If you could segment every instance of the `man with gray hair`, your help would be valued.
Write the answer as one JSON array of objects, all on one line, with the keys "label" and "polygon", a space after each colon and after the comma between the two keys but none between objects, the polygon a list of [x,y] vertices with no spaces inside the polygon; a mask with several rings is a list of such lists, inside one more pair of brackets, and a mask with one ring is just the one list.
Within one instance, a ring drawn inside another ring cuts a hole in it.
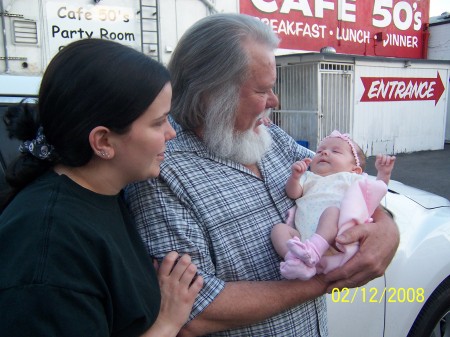
[{"label": "man with gray hair", "polygon": [[189,321],[179,336],[327,336],[325,293],[334,287],[352,287],[361,285],[382,274],[393,257],[399,241],[399,235],[395,224],[380,207],[374,214],[375,223],[355,227],[340,239],[341,244],[360,241],[360,251],[345,266],[325,276],[317,276],[307,281],[284,281],[279,272],[280,260],[270,241],[270,235],[273,225],[285,220],[285,214],[295,203],[286,196],[284,188],[292,163],[303,158],[313,156],[313,152],[299,145],[276,125],[265,126],[262,122],[268,109],[277,106],[278,100],[272,90],[276,80],[275,51],[279,41],[270,28],[255,18],[239,14],[218,14],[204,18],[192,26],[179,41],[169,65],[173,84],[172,115],[178,136],[169,143],[159,178],[129,186],[127,193],[129,204],[150,255],[160,259],[170,250],[189,254],[204,279],[204,286],[196,300]]}]

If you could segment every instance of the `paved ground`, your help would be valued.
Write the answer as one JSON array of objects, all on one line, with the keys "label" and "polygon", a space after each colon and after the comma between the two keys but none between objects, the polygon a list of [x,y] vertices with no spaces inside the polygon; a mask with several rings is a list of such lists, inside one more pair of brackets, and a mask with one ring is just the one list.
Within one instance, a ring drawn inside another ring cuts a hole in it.
[{"label": "paved ground", "polygon": [[[445,144],[444,150],[427,151],[423,151],[406,154],[398,154],[393,172],[391,178],[406,184],[444,197],[450,200],[450,144]],[[374,161],[375,157],[368,157],[366,172],[375,176]]]}]

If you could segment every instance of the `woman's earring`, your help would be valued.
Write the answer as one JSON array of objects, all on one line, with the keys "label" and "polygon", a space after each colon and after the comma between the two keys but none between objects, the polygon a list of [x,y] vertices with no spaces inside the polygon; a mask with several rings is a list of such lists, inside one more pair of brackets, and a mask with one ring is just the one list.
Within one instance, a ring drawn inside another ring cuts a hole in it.
[{"label": "woman's earring", "polygon": [[98,155],[101,155],[103,157],[109,158],[109,153],[108,153],[103,150],[99,151],[97,151]]}]

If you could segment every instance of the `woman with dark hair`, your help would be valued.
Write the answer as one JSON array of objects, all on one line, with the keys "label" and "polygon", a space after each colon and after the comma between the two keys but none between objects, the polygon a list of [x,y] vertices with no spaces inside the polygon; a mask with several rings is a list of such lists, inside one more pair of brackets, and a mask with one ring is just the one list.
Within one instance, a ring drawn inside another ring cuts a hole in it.
[{"label": "woman with dark hair", "polygon": [[49,64],[41,83],[37,108],[25,103],[8,111],[4,118],[10,135],[23,141],[18,159],[8,167],[7,180],[12,189],[2,208],[0,219],[0,331],[6,336],[175,336],[186,321],[194,301],[203,283],[188,255],[179,256],[176,252],[170,252],[155,270],[130,217],[121,196],[122,188],[129,183],[158,176],[164,155],[165,143],[176,135],[167,118],[172,93],[168,71],[162,65],[141,53],[123,45],[105,40],[92,39],[73,42],[60,51]]}]

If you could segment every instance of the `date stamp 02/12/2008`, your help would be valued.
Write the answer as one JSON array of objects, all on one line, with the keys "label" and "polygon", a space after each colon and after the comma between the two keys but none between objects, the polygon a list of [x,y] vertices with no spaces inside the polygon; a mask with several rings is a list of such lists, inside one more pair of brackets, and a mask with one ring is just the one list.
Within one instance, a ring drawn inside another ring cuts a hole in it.
[{"label": "date stamp 02/12/2008", "polygon": [[331,298],[332,302],[345,303],[352,303],[356,302],[369,303],[384,303],[385,300],[388,303],[412,303],[416,302],[421,303],[425,301],[425,293],[424,288],[402,288],[393,287],[378,289],[380,288],[373,287],[369,288],[361,287],[351,289],[347,288],[338,289],[340,288],[334,288],[331,293]]}]

